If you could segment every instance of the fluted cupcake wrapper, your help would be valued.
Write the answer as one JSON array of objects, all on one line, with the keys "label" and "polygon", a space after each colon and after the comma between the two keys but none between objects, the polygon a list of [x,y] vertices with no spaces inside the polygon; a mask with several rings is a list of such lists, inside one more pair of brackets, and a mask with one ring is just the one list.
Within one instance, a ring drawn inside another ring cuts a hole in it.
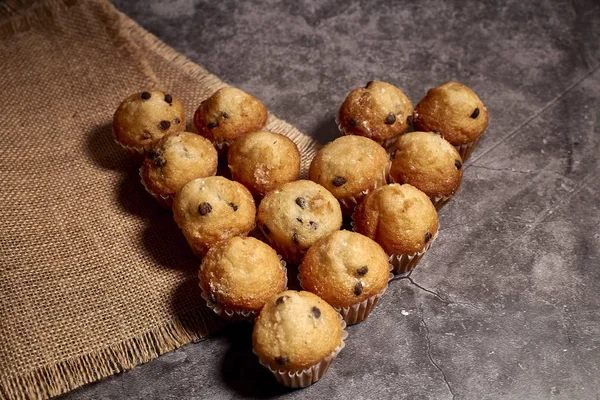
[{"label": "fluted cupcake wrapper", "polygon": [[439,232],[436,232],[434,236],[430,239],[425,248],[420,252],[408,255],[406,254],[394,254],[389,256],[389,260],[391,267],[392,273],[397,277],[409,276],[422,257],[429,249],[437,237]]},{"label": "fluted cupcake wrapper", "polygon": [[467,160],[475,149],[476,148],[481,137],[475,140],[475,141],[467,143],[462,145],[454,146],[456,148],[460,155],[463,161],[463,163],[467,161]]},{"label": "fluted cupcake wrapper", "polygon": [[[206,301],[206,306],[212,310],[218,316],[231,322],[248,322],[252,323],[258,315],[260,311],[237,310],[227,309],[220,304],[211,300],[209,296],[199,284],[201,291],[201,297]],[[286,291],[288,282],[286,263],[279,255],[281,266],[284,272],[285,279],[284,288],[280,291]]]},{"label": "fluted cupcake wrapper", "polygon": [[453,196],[454,195],[449,195],[451,196],[430,196],[430,199],[438,212]]},{"label": "fluted cupcake wrapper", "polygon": [[173,196],[170,195],[166,196],[157,193],[151,190],[144,180],[144,172],[146,166],[142,165],[139,170],[140,179],[142,184],[147,192],[156,200],[158,204],[164,208],[168,209],[172,209]]},{"label": "fluted cupcake wrapper", "polygon": [[355,208],[369,192],[387,184],[387,178],[389,175],[389,170],[391,166],[391,161],[388,161],[385,167],[379,180],[376,180],[371,188],[364,190],[357,194],[353,196],[349,196],[337,199],[341,206],[342,212],[344,216],[351,216]]},{"label": "fluted cupcake wrapper", "polygon": [[253,348],[253,353],[258,356],[260,364],[267,368],[274,376],[279,383],[287,387],[294,388],[302,388],[307,387],[321,379],[339,353],[345,346],[345,340],[349,334],[345,331],[346,323],[338,313],[342,329],[342,337],[341,344],[331,353],[321,361],[305,369],[293,370],[287,370],[274,368],[265,360],[261,359]]},{"label": "fluted cupcake wrapper", "polygon": [[269,235],[264,232],[262,225],[259,224],[259,228],[265,239],[267,243],[281,255],[288,263],[295,265],[299,265],[308,249],[300,249],[296,247],[292,247],[288,248],[280,245],[275,241]]}]

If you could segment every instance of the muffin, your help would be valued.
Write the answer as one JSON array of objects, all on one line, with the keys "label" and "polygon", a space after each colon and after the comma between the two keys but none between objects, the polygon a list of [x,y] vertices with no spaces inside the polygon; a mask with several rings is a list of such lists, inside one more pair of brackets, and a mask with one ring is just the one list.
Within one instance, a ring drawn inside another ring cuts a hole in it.
[{"label": "muffin", "polygon": [[333,360],[345,345],[344,340],[348,334],[344,331],[345,324],[338,313],[326,302],[314,294],[304,291],[284,291],[267,301],[256,320],[253,332],[253,351],[258,357],[261,364],[269,369],[280,383],[286,386],[296,388],[309,386],[319,380],[327,370]]},{"label": "muffin", "polygon": [[146,156],[140,171],[142,182],[147,191],[164,207],[171,208],[173,198],[176,192],[191,180],[215,175],[217,169],[218,159],[217,152],[211,142],[201,136],[187,132],[182,132],[162,137]]},{"label": "muffin", "polygon": [[231,87],[227,87],[219,90],[199,105],[194,116],[194,123],[198,133],[208,139],[220,149],[226,148],[235,140],[248,134],[262,129],[267,122],[268,112],[264,104],[253,96],[239,89]]},{"label": "muffin", "polygon": [[309,179],[323,186],[337,198],[342,207],[342,212],[346,215],[351,215],[354,208],[369,191],[386,183],[386,175],[389,164],[388,156],[384,148],[372,140],[361,136],[343,136],[328,144],[320,150],[312,160],[309,170]]},{"label": "muffin", "polygon": [[414,112],[413,123],[416,130],[423,131],[434,131],[441,134],[446,140],[456,147],[464,161],[468,159],[488,125],[488,111],[477,95],[470,89],[460,83],[450,81],[440,86],[429,90],[426,96],[418,104]]},{"label": "muffin", "polygon": [[299,279],[303,289],[314,293],[326,301],[337,310],[348,324],[355,324],[365,319],[375,306],[381,296],[387,289],[390,276],[390,269],[388,257],[380,245],[363,235],[345,230],[341,230],[333,233],[315,243],[307,252],[299,269]]},{"label": "muffin", "polygon": [[301,155],[295,143],[284,135],[266,131],[258,131],[247,135],[235,141],[228,150],[228,164],[233,179],[243,184],[258,198],[262,198],[266,193],[298,178],[300,171]]},{"label": "muffin", "polygon": [[251,194],[242,184],[218,176],[203,178],[198,178],[188,182],[183,187],[176,195],[173,201],[173,212],[174,218],[196,256],[203,257],[207,252],[209,248],[218,242],[236,236],[245,236],[254,228],[256,208]]},{"label": "muffin", "polygon": [[207,305],[218,315],[229,320],[238,320],[252,322],[267,300],[286,289],[287,279],[285,264],[271,247],[255,238],[238,236],[216,244],[208,251],[201,264],[198,276],[203,298],[207,301]]},{"label": "muffin", "polygon": [[440,135],[432,132],[411,132],[399,137],[391,153],[392,165],[389,173],[390,181],[401,184],[408,183],[428,195],[434,205],[438,210],[450,199],[459,188],[462,178],[462,159],[456,149]]},{"label": "muffin", "polygon": [[436,238],[438,230],[438,214],[430,199],[426,194],[409,184],[390,184],[371,191],[356,209],[353,218],[354,230],[374,240],[382,247],[389,257],[393,273],[401,275],[409,275],[412,270]]},{"label": "muffin", "polygon": [[143,155],[151,149],[155,143],[165,135],[183,131],[185,127],[184,107],[180,101],[169,94],[156,90],[151,90],[131,95],[120,104],[113,117],[113,130],[116,141],[126,149],[133,156]]},{"label": "muffin", "polygon": [[280,188],[267,193],[259,205],[257,219],[258,225],[267,240],[288,262],[297,265],[308,248],[318,240],[339,229],[342,223],[342,213],[338,202],[333,195],[322,186],[307,180],[300,180],[285,184]]},{"label": "muffin", "polygon": [[337,114],[337,121],[340,131],[345,135],[357,135],[366,137],[386,146],[392,143],[395,138],[406,131],[409,125],[408,118],[412,115],[413,105],[406,95],[399,89],[392,84],[380,81],[371,81],[364,87],[354,89],[346,98]]}]

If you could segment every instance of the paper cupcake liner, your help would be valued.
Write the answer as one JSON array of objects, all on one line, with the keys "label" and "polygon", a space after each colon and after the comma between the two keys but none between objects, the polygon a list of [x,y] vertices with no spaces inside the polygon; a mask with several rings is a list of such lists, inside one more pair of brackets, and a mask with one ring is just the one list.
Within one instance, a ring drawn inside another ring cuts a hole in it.
[{"label": "paper cupcake liner", "polygon": [[281,246],[276,241],[271,238],[271,235],[265,233],[262,225],[259,225],[259,228],[265,239],[268,244],[273,248],[289,263],[295,265],[299,265],[301,262],[304,255],[308,249],[299,249],[296,247],[291,247],[289,248]]},{"label": "paper cupcake liner", "polygon": [[389,170],[391,166],[391,161],[388,161],[382,173],[382,175],[379,179],[375,181],[371,188],[364,190],[353,196],[349,196],[338,199],[344,216],[351,216],[355,208],[369,192],[387,184],[387,177],[389,174]]},{"label": "paper cupcake liner", "polygon": [[259,363],[268,369],[274,376],[279,383],[287,387],[294,388],[302,388],[307,387],[321,379],[339,353],[345,346],[345,340],[349,334],[345,331],[346,323],[339,314],[338,314],[342,328],[342,337],[341,344],[331,353],[321,361],[305,369],[288,371],[274,368],[266,361],[260,358],[253,348],[253,353],[257,355],[259,359]]},{"label": "paper cupcake liner", "polygon": [[389,257],[389,261],[392,268],[392,272],[396,277],[404,277],[409,276],[412,271],[418,263],[422,257],[429,249],[437,237],[439,233],[437,231],[427,244],[425,248],[420,252],[408,255],[406,254],[394,254]]},{"label": "paper cupcake liner", "polygon": [[[218,242],[208,243],[204,243],[200,245],[202,247],[196,247],[188,238],[184,233],[184,236],[192,252],[197,258],[202,259],[206,254],[211,246]],[[255,226],[253,226],[248,232],[242,233],[224,238],[219,240],[226,240],[234,236],[247,237],[249,233],[253,230]]]},{"label": "paper cupcake liner", "polygon": [[141,179],[141,182],[145,189],[158,203],[161,207],[168,209],[172,209],[173,196],[169,195],[165,196],[152,191],[146,183],[144,177],[144,172],[146,166],[142,165],[139,170],[139,174]]},{"label": "paper cupcake liner", "polygon": [[143,161],[146,151],[144,147],[140,148],[125,145],[118,141],[115,134],[114,129],[113,132],[113,138],[115,142],[116,143],[122,148],[126,151],[129,156],[139,162]]},{"label": "paper cupcake liner", "polygon": [[[436,211],[438,211],[454,196],[452,195],[448,196],[429,196],[430,199],[432,203],[436,209]],[[401,182],[397,182],[392,176],[388,174],[388,182],[391,183],[400,183],[401,185]]]},{"label": "paper cupcake liner", "polygon": [[[201,291],[201,297],[206,301],[206,306],[212,310],[217,315],[222,318],[231,322],[248,322],[253,323],[255,319],[258,315],[260,311],[237,310],[224,308],[224,306],[211,300],[209,296],[199,284]],[[280,264],[284,272],[285,279],[284,284],[284,288],[280,291],[286,291],[288,282],[286,263],[279,255],[280,260]]]},{"label": "paper cupcake liner", "polygon": [[454,146],[456,148],[460,155],[463,161],[463,163],[467,161],[467,160],[471,155],[477,146],[480,139],[481,138],[477,138],[475,141],[467,143],[462,145]]}]

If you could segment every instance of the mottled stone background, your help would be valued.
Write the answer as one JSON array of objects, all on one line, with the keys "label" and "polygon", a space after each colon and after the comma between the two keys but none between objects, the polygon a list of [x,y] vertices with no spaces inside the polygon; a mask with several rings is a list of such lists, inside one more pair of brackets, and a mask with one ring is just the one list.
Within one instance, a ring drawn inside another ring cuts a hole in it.
[{"label": "mottled stone background", "polygon": [[156,399],[265,397],[349,399],[599,399],[600,395],[600,187],[598,155],[600,148],[600,3],[596,0],[550,1],[439,1],[213,1],[186,0],[164,1],[114,1],[117,7],[171,46],[231,84],[257,95],[272,112],[325,143],[338,135],[332,117],[348,91],[373,79],[387,80],[403,89],[416,105],[429,88],[449,80],[460,80],[479,94],[490,112],[490,128],[465,168],[465,178],[457,197],[440,212],[441,231],[438,239],[411,278],[393,282],[374,313],[365,322],[350,328],[347,346],[322,381],[303,391],[289,391],[278,386],[252,355],[249,328],[233,326],[215,338],[183,348],[133,370],[72,392],[64,399]]}]

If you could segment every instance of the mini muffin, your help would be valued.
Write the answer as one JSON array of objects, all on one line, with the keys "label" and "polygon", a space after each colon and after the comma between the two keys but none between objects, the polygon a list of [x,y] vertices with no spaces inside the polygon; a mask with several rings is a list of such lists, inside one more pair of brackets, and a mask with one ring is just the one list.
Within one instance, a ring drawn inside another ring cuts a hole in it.
[{"label": "mini muffin", "polygon": [[217,152],[211,142],[195,133],[182,132],[162,137],[146,156],[143,165],[140,170],[142,181],[146,189],[159,203],[165,207],[171,208],[173,198],[176,192],[182,188],[187,182],[196,178],[202,178],[214,175],[217,169],[218,157]]},{"label": "mini muffin", "polygon": [[267,122],[268,112],[264,104],[253,96],[239,89],[231,87],[227,87],[219,90],[200,104],[194,115],[194,123],[198,133],[211,141],[220,149],[230,145],[233,141],[248,134],[262,129]]},{"label": "mini muffin", "polygon": [[258,224],[268,242],[290,263],[297,265],[308,248],[318,240],[339,229],[342,223],[342,215],[339,203],[331,193],[322,186],[307,180],[300,180],[285,184],[281,188],[271,191],[264,197],[259,206],[257,218]]},{"label": "mini muffin", "polygon": [[411,132],[399,137],[392,151],[392,164],[389,175],[391,182],[400,183],[407,183],[417,188],[429,196],[436,209],[440,209],[454,194],[459,188],[462,178],[462,159],[456,149],[440,135],[432,132]]},{"label": "mini muffin", "polygon": [[418,104],[414,112],[413,123],[416,130],[423,131],[434,131],[440,133],[449,142],[456,147],[464,161],[468,159],[488,125],[488,111],[477,95],[470,89],[460,83],[450,81],[440,86],[429,90],[426,96]]},{"label": "mini muffin", "polygon": [[233,179],[243,184],[258,198],[262,198],[266,193],[298,178],[300,170],[301,155],[295,143],[284,135],[265,131],[258,131],[247,135],[235,141],[228,151],[228,163]]},{"label": "mini muffin", "polygon": [[388,257],[382,248],[375,241],[358,233],[342,230],[333,233],[314,244],[307,252],[299,269],[299,279],[303,289],[314,293],[326,301],[337,310],[348,324],[358,323],[368,316],[377,303],[381,295],[387,290],[390,273],[390,269]]},{"label": "mini muffin", "polygon": [[345,345],[344,340],[347,335],[344,330],[345,324],[338,313],[326,302],[314,294],[304,291],[286,291],[273,297],[266,302],[256,321],[253,332],[253,351],[259,358],[260,363],[271,371],[279,382],[286,386],[296,388],[309,386],[319,380],[327,370],[333,360]]},{"label": "mini muffin", "polygon": [[256,208],[251,194],[243,185],[219,176],[200,178],[189,181],[176,195],[173,202],[173,209],[174,219],[184,235],[194,253],[199,257],[203,257],[211,246],[218,242],[238,235],[245,236],[254,228]]},{"label": "mini muffin", "polygon": [[364,87],[355,89],[347,96],[340,109],[337,116],[338,126],[343,135],[357,135],[367,137],[387,146],[399,135],[405,132],[409,126],[408,119],[413,113],[413,105],[406,95],[399,89],[392,84],[380,81],[371,81]]},{"label": "mini muffin", "polygon": [[409,184],[390,184],[371,191],[356,209],[353,216],[355,231],[360,233],[376,241],[389,256],[394,274],[408,275],[423,255],[427,251],[437,235],[438,229],[438,214],[430,199],[426,194]]},{"label": "mini muffin", "polygon": [[156,90],[151,90],[131,95],[120,104],[113,117],[113,130],[117,142],[123,146],[132,156],[142,155],[150,150],[156,142],[165,135],[183,131],[185,127],[184,107],[181,102],[169,94]]},{"label": "mini muffin", "polygon": [[330,191],[339,201],[342,206],[342,210],[345,215],[351,215],[354,208],[369,191],[386,183],[386,175],[389,164],[388,156],[384,148],[372,140],[361,136],[345,136],[338,138],[321,149],[313,159],[309,169],[309,178],[313,181],[320,184]]},{"label": "mini muffin", "polygon": [[287,283],[285,263],[270,246],[252,237],[234,237],[228,240],[218,243],[211,248],[203,259],[199,272],[199,283],[208,306],[216,313],[222,317],[231,320],[253,321],[268,299],[285,290]]}]

